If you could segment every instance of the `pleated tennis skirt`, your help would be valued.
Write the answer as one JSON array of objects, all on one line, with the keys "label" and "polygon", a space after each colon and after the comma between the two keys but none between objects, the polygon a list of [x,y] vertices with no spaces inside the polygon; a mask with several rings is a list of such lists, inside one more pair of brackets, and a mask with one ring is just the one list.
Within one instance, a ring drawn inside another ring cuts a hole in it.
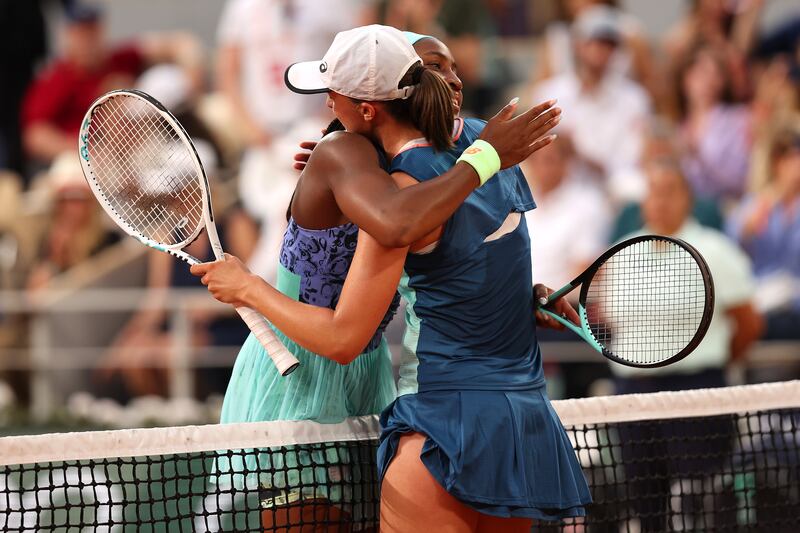
[{"label": "pleated tennis skirt", "polygon": [[378,455],[378,469],[382,480],[396,452],[399,440],[404,433],[417,432],[427,436],[420,458],[433,477],[451,494],[466,505],[482,513],[502,517],[521,517],[545,520],[552,520],[585,515],[583,507],[591,502],[589,489],[568,437],[543,387],[522,391],[436,391],[402,395],[384,411],[381,417],[382,434]]},{"label": "pleated tennis skirt", "polygon": [[[282,377],[254,335],[249,336],[239,352],[225,396],[221,416],[221,423],[249,422],[283,420],[311,420],[323,423],[339,423],[347,417],[380,413],[396,396],[390,353],[384,338],[375,350],[361,354],[350,364],[342,365],[306,350],[275,329],[276,335],[300,362],[300,366],[288,376]],[[346,479],[360,473],[349,471],[344,465],[357,463],[356,458],[348,456],[349,451],[322,446],[292,446],[288,443],[285,449],[218,453],[214,465],[214,481],[225,485],[257,487],[264,493],[261,506],[282,505],[301,498],[327,498],[334,501],[350,499],[351,495],[330,493],[325,483],[329,478]]]}]

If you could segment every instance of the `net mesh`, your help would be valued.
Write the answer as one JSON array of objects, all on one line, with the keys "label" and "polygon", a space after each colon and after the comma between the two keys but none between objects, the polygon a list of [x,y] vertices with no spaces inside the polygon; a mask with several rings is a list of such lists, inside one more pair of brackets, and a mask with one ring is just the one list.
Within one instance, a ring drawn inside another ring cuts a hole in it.
[{"label": "net mesh", "polygon": [[[377,531],[379,502],[375,463],[378,428],[375,417],[363,417],[333,425],[279,422],[0,438],[0,474],[0,529],[19,531],[287,531]],[[595,499],[587,509],[587,516],[561,523],[534,524],[535,531],[774,531],[800,531],[800,382],[734,388],[553,402],[567,429]]]},{"label": "net mesh", "polygon": [[588,285],[584,307],[590,329],[597,342],[618,358],[639,365],[651,365],[660,363],[678,354],[688,346],[697,333],[703,319],[706,303],[706,290],[702,272],[694,258],[686,249],[671,241],[653,239],[636,242],[618,251],[601,266]]},{"label": "net mesh", "polygon": [[101,201],[116,214],[117,219],[136,232],[153,241],[169,246],[185,243],[193,237],[203,220],[203,177],[198,174],[195,155],[191,147],[182,141],[175,129],[153,105],[133,95],[119,94],[108,99],[93,110],[85,142],[88,153],[87,178]]}]

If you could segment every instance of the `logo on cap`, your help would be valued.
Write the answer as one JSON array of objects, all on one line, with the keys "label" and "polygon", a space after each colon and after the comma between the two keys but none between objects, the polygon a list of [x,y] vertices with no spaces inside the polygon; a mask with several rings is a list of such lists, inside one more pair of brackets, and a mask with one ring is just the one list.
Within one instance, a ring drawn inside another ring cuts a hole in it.
[{"label": "logo on cap", "polygon": [[328,69],[328,66],[326,62],[322,62],[319,66],[319,70],[321,73],[325,73]]}]

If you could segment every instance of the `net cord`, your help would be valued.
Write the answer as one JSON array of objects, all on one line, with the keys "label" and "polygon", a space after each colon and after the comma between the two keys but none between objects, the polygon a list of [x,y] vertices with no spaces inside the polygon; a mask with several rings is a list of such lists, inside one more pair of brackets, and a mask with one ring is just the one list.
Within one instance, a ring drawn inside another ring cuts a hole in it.
[{"label": "net cord", "polygon": [[[0,438],[0,465],[10,465],[123,457],[133,457],[234,449],[266,448],[297,444],[377,439],[380,432],[377,416],[352,417],[338,424],[322,424],[310,421],[279,421],[214,425],[84,432]],[[553,401],[553,406],[565,426],[708,416],[800,407],[800,380],[712,389],[599,397]]]},{"label": "net cord", "polygon": [[736,386],[713,389],[704,389],[609,396],[553,401],[553,406],[565,426],[577,426],[591,424],[613,423],[711,416],[800,407],[800,380],[783,382]]},{"label": "net cord", "polygon": [[108,458],[168,455],[219,450],[231,450],[278,447],[295,444],[310,444],[336,441],[347,442],[378,439],[380,430],[376,415],[349,418],[337,424],[322,424],[310,421],[277,421],[220,425],[190,426],[64,433],[0,438],[0,465],[11,465]]}]

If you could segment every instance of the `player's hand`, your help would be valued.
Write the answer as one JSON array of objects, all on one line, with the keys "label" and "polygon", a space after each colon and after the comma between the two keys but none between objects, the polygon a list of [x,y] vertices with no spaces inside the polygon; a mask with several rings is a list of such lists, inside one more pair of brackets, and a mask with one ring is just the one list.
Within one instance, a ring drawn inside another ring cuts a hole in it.
[{"label": "player's hand", "polygon": [[298,171],[302,172],[305,168],[312,152],[318,144],[317,141],[302,141],[299,145],[302,151],[295,154],[293,158],[294,160],[293,168]]},{"label": "player's hand", "polygon": [[248,286],[253,276],[241,260],[229,254],[225,254],[225,260],[204,263],[193,265],[190,270],[193,275],[201,278],[201,283],[207,287],[212,296],[220,302],[237,306],[245,305],[243,301]]},{"label": "player's hand", "polygon": [[[534,287],[534,297],[536,304],[536,310],[535,315],[537,326],[547,328],[559,330],[564,330],[565,326],[556,320],[539,310],[540,306],[549,304],[549,297],[554,291],[542,284],[536,284]],[[580,319],[577,313],[570,303],[562,297],[551,304],[550,310],[578,326],[580,325]]]},{"label": "player's hand", "polygon": [[557,137],[547,133],[559,123],[561,115],[561,109],[555,106],[556,101],[552,100],[542,103],[515,117],[513,116],[519,100],[515,98],[487,123],[479,138],[483,139],[494,147],[501,159],[501,168],[507,168],[516,165],[528,158],[532,153],[551,143]]}]

